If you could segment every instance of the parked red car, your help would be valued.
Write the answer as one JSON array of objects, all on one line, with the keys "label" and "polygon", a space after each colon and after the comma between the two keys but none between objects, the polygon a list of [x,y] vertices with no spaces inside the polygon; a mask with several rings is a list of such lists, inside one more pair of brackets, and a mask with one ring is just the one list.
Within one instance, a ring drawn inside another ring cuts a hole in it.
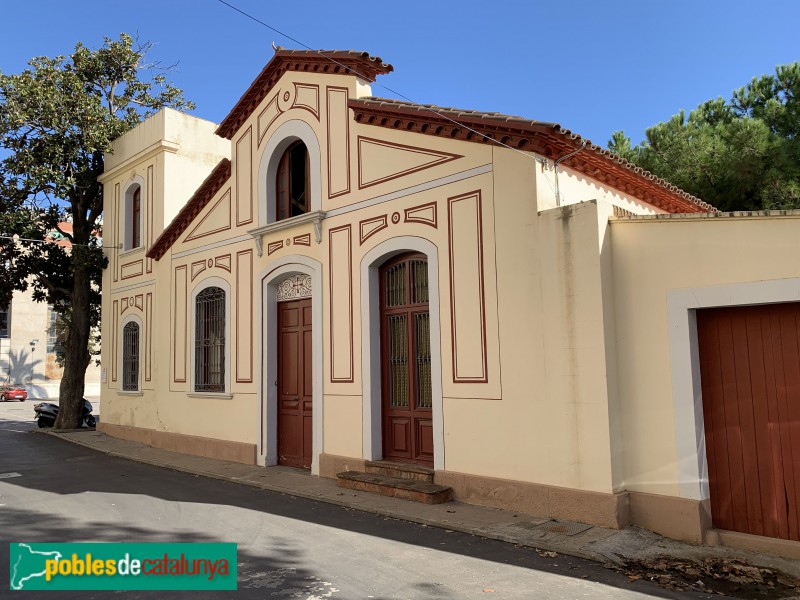
[{"label": "parked red car", "polygon": [[10,400],[25,401],[28,397],[27,391],[24,387],[15,385],[4,385],[0,387],[0,401],[4,402]]}]

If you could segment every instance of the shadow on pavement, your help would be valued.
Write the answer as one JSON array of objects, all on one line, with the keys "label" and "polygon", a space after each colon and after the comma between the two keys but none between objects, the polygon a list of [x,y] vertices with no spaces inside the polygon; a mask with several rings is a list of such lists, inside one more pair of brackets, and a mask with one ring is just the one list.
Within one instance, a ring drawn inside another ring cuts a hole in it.
[{"label": "shadow on pavement", "polygon": [[[29,423],[27,431],[14,429],[14,422],[4,420],[0,425],[0,456],[4,459],[0,472],[15,470],[25,476],[0,481],[5,484],[62,495],[76,495],[88,492],[149,496],[173,503],[199,503],[235,507],[461,555],[575,578],[585,578],[614,587],[662,598],[710,598],[708,595],[670,592],[644,581],[630,582],[627,577],[604,569],[593,562],[566,556],[540,556],[534,549],[514,547],[510,544],[378,516],[356,510],[164,469],[113,457],[48,436],[33,433]],[[160,533],[155,522],[153,528],[132,527],[120,522],[96,522],[90,532],[66,519],[21,506],[2,506],[0,511],[0,535],[3,541],[50,541],[231,542],[192,531]],[[301,542],[286,541],[281,547],[271,548],[267,558],[240,553],[240,588],[248,588],[248,563],[253,562],[261,574],[274,571],[287,574],[280,586],[284,590],[288,580],[307,581],[315,576],[304,568]],[[418,584],[426,587],[418,592],[431,599],[447,597],[447,592],[433,584]],[[8,563],[8,544],[0,544],[0,565]],[[8,589],[7,575],[3,574],[0,589]]]}]

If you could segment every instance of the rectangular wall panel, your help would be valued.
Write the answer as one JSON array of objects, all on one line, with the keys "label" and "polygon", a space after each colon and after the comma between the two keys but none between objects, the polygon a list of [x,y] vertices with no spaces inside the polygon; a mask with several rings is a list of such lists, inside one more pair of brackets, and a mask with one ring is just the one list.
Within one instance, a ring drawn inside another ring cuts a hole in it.
[{"label": "rectangular wall panel", "polygon": [[454,383],[488,383],[487,360],[482,218],[480,191],[448,199],[449,232],[451,325]]},{"label": "rectangular wall panel", "polygon": [[[152,247],[153,239],[153,214],[154,210],[153,187],[153,165],[148,165],[147,170],[146,190],[147,196],[147,219],[148,225],[146,234],[147,244],[146,246],[148,250]],[[146,260],[146,273],[152,273],[152,259],[148,257]]]},{"label": "rectangular wall panel", "polygon": [[118,350],[117,346],[118,332],[118,308],[119,304],[117,300],[112,301],[111,338],[110,342],[111,354],[111,382],[117,382],[117,372]]},{"label": "rectangular wall panel", "polygon": [[251,383],[253,379],[253,277],[252,271],[253,255],[252,249],[236,253],[236,383]]},{"label": "rectangular wall panel", "polygon": [[354,382],[353,369],[353,326],[351,229],[350,224],[329,230],[330,337],[330,374],[332,383],[350,383]]},{"label": "rectangular wall panel", "polygon": [[349,192],[350,188],[349,120],[349,110],[347,105],[348,95],[347,88],[328,86],[327,91],[327,102],[328,118],[327,122],[328,134],[328,194],[331,198]]},{"label": "rectangular wall panel", "polygon": [[187,379],[186,375],[188,316],[189,311],[188,300],[188,272],[187,265],[175,267],[175,277],[173,315],[173,381],[177,383],[185,383]]},{"label": "rectangular wall panel", "polygon": [[236,142],[236,167],[236,225],[239,226],[252,223],[253,219],[252,161],[252,128],[250,127],[242,137]]},{"label": "rectangular wall panel", "polygon": [[152,323],[153,319],[152,304],[152,293],[148,292],[145,298],[145,322],[144,326],[145,330],[145,338],[144,377],[145,381],[151,381],[152,377],[152,334],[153,328]]},{"label": "rectangular wall panel", "polygon": [[120,186],[118,183],[114,185],[114,196],[113,227],[114,233],[112,245],[117,246],[112,250],[113,258],[113,281],[118,281],[118,257],[120,245],[122,241],[120,237],[121,208],[120,205]]}]

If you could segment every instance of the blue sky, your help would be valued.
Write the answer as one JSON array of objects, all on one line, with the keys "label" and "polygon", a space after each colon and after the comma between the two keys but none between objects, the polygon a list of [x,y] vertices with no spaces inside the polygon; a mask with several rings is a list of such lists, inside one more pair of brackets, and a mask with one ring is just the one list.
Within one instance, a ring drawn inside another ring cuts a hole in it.
[{"label": "blue sky", "polygon": [[[227,0],[313,48],[366,50],[393,64],[396,72],[379,78],[372,91],[377,96],[395,97],[381,83],[418,102],[508,113],[560,124],[604,146],[614,130],[623,129],[637,142],[647,127],[712,97],[725,97],[757,75],[773,72],[776,65],[800,60],[800,3],[796,0],[762,0],[756,3],[739,0],[581,0],[558,2],[492,0],[448,2],[410,0],[389,2],[286,2],[250,0]],[[74,0],[29,0],[1,3],[0,70],[8,74],[22,70],[30,56],[67,54],[79,40],[94,48],[101,44],[103,35],[116,37],[122,30],[157,43],[151,58],[179,64],[171,79],[197,104],[196,115],[219,123],[272,55],[271,42],[290,48],[297,45],[213,0]]]}]

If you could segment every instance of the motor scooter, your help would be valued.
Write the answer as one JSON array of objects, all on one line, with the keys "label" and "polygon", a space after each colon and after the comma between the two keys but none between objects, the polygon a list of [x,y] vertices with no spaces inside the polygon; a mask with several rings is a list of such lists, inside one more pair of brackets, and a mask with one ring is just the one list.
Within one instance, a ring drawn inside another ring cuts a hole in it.
[{"label": "motor scooter", "polygon": [[[39,428],[53,427],[59,411],[59,405],[47,402],[43,402],[38,404],[34,405],[35,417]],[[82,414],[82,426],[89,427],[96,427],[96,420],[92,413],[93,407],[91,403],[84,398],[84,404]]]}]

